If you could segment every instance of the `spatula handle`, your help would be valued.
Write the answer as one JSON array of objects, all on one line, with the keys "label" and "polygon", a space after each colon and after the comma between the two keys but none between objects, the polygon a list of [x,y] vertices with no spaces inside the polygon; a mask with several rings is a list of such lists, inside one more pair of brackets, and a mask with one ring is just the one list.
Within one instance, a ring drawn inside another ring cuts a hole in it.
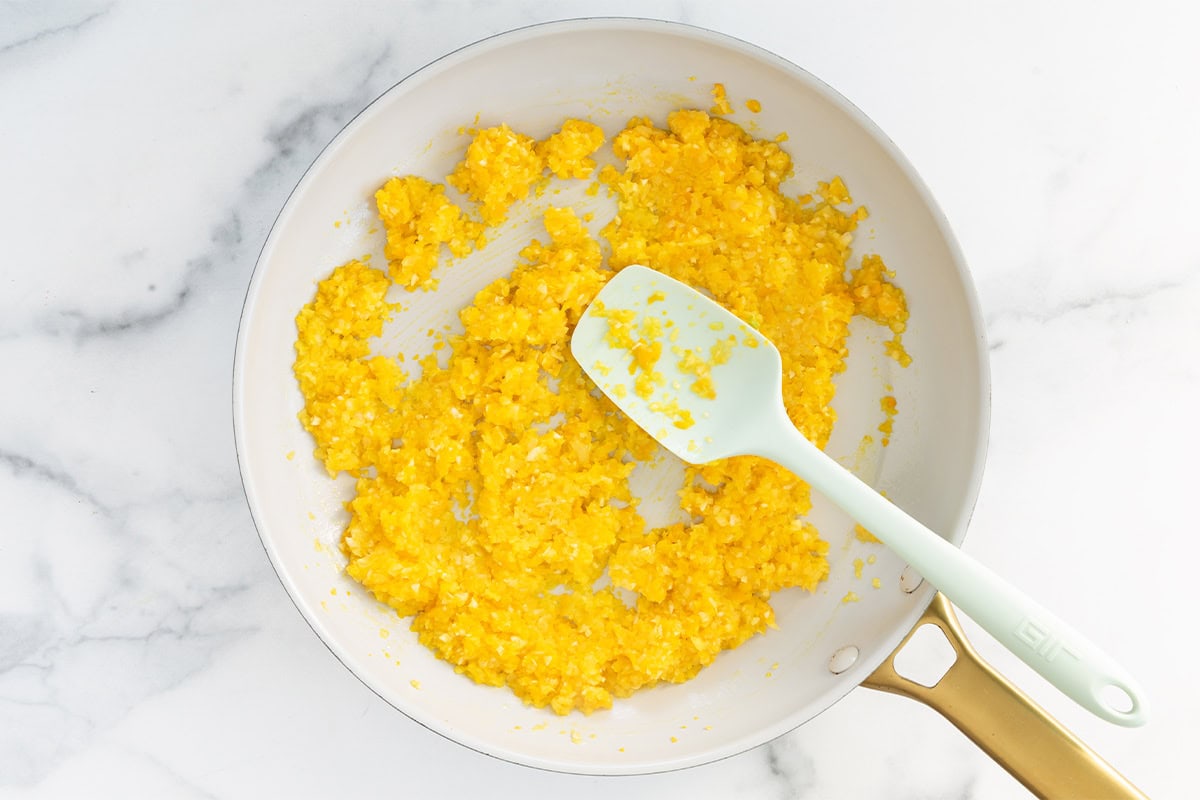
[{"label": "spatula handle", "polygon": [[1103,719],[1129,728],[1146,722],[1145,697],[1131,676],[1118,664],[1071,627],[1003,579],[904,512],[821,451],[784,419],[778,427],[763,426],[749,452],[769,459],[794,472],[884,542],[993,637],[1070,698]]}]

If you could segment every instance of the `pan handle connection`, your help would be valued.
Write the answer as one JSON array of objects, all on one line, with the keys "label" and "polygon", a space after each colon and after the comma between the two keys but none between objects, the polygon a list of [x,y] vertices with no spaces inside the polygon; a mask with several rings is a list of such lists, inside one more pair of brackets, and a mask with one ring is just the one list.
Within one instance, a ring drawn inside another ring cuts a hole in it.
[{"label": "pan handle connection", "polygon": [[[984,661],[967,641],[948,600],[939,592],[923,616],[892,654],[861,684],[869,688],[899,694],[927,705],[950,721],[1035,795],[1044,798],[1102,797],[1117,800],[1132,798],[1146,800],[1146,796],[1091,749]],[[902,677],[896,671],[893,658],[905,648],[914,633],[926,624],[937,625],[958,654],[955,662],[932,688]]]}]

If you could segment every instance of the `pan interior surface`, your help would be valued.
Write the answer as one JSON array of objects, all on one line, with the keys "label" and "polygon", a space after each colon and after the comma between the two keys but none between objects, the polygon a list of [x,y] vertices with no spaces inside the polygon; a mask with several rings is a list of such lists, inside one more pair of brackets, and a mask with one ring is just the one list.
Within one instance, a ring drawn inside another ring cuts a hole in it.
[{"label": "pan interior surface", "polygon": [[[967,273],[943,218],[910,166],[869,120],[824,84],[788,62],[737,40],[680,25],[637,20],[583,20],[538,26],[494,37],[443,58],[393,88],[359,115],[319,157],[292,195],[271,232],[252,280],[239,331],[234,390],[236,437],[245,490],[264,546],[293,601],[333,653],[377,694],[421,724],[476,750],[530,766],[589,774],[645,773],[705,763],[764,743],[817,715],[861,682],[903,637],[930,601],[932,589],[901,582],[905,565],[882,546],[860,541],[850,520],[817,497],[810,517],[830,544],[830,577],[813,594],[791,589],[772,596],[778,627],[730,651],[686,684],[659,686],[616,701],[612,710],[563,717],[525,705],[506,689],[478,686],[435,658],[400,619],[344,574],[339,544],[354,483],[345,475],[333,481],[310,455],[314,445],[295,417],[304,404],[292,373],[295,315],[335,266],[370,253],[376,265],[387,263],[371,197],[387,176],[415,174],[439,183],[455,167],[468,140],[461,126],[500,124],[541,139],[572,117],[593,120],[611,138],[634,116],[647,116],[660,126],[673,109],[711,107],[713,83],[722,82],[735,102],[731,118],[762,138],[785,132],[796,173],[786,186],[794,196],[838,174],[871,215],[856,235],[855,254],[880,253],[907,296],[911,315],[904,343],[914,362],[903,370],[883,353],[886,333],[865,322],[852,328],[848,367],[838,380],[837,424],[827,451],[930,527],[959,543],[979,486],[987,424],[987,368],[979,315]],[[510,272],[529,239],[543,236],[539,210],[552,203],[595,210],[601,224],[614,210],[612,199],[586,196],[581,190],[530,203],[490,236],[491,243],[444,274],[438,292],[402,295],[406,309],[384,330],[380,352],[429,350],[428,329],[454,324],[458,310],[492,280]],[[875,430],[884,386],[896,398],[899,412],[888,448],[863,451],[862,436]],[[745,109],[747,97],[761,102],[760,114]],[[829,667],[835,653],[841,653],[837,675]],[[849,646],[858,657],[845,664]]]}]

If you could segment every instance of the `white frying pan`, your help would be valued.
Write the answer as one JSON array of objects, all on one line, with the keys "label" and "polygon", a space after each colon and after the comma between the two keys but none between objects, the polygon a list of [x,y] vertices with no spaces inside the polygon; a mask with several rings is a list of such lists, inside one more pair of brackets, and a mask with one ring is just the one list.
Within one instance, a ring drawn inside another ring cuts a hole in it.
[{"label": "white frying pan", "polygon": [[[788,590],[772,597],[779,627],[724,655],[690,682],[640,692],[606,712],[562,718],[524,705],[507,690],[474,685],[418,644],[407,624],[345,576],[337,544],[347,519],[341,504],[352,495],[350,478],[331,481],[310,455],[314,445],[295,417],[303,403],[291,371],[296,313],[335,266],[368,252],[382,265],[382,233],[373,215],[372,192],[392,174],[417,174],[439,182],[452,170],[467,141],[459,126],[503,123],[541,139],[570,117],[587,117],[615,135],[633,115],[647,115],[661,124],[676,107],[709,108],[713,83],[725,83],[736,111],[732,118],[764,137],[787,131],[796,174],[790,186],[796,194],[838,174],[872,214],[859,232],[855,251],[881,253],[907,295],[912,317],[904,340],[914,364],[902,370],[883,355],[883,336],[866,323],[853,327],[849,367],[838,381],[838,425],[827,449],[907,511],[955,543],[961,542],[980,483],[988,425],[988,373],[982,323],[962,257],[927,190],[897,149],[864,115],[820,81],[779,57],[728,37],[674,23],[599,18],[548,24],[499,35],[442,58],[395,86],[351,121],[305,174],[274,225],[250,284],[238,337],[234,386],[236,442],[247,497],[264,546],[299,610],[336,656],[376,693],[416,721],[470,748],[524,765],[587,774],[640,774],[697,765],[752,748],[805,723],[860,684],[914,696],[945,714],[1038,794],[1140,796],[1119,775],[974,657],[944,604],[887,549],[858,541],[850,521],[818,498],[811,518],[830,542],[831,575],[815,594]],[[612,213],[611,199],[586,197],[580,183],[527,205],[487,246],[443,275],[438,293],[403,295],[406,308],[386,330],[379,351],[413,353],[431,347],[426,331],[456,322],[456,311],[493,279],[512,270],[519,249],[540,234],[540,209],[550,202],[597,210],[597,229]],[[960,658],[933,690],[902,679],[891,668],[891,654],[919,622],[939,624],[958,643]],[[863,451],[858,442],[878,424],[878,399],[889,384],[900,408],[889,448]],[[645,476],[643,495],[665,494],[677,476],[664,469]],[[856,578],[853,561],[876,559]],[[762,102],[761,114],[745,110],[750,97]]]}]

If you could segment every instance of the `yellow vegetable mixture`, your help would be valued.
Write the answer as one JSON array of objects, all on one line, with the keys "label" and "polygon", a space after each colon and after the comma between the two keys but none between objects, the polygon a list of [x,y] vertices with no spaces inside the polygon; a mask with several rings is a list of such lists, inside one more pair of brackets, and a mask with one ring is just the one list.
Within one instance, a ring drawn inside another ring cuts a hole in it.
[{"label": "yellow vegetable mixture", "polygon": [[[387,273],[356,260],[336,268],[298,315],[295,372],[306,403],[300,417],[330,475],[345,471],[358,478],[343,542],[348,574],[403,616],[409,616],[421,642],[475,682],[508,687],[525,702],[561,713],[602,709],[643,687],[688,680],[718,655],[773,625],[770,594],[789,586],[811,591],[827,576],[827,544],[802,516],[810,509],[809,488],[788,471],[755,457],[736,458],[688,469],[678,500],[688,522],[648,530],[628,481],[636,462],[665,457],[654,442],[601,396],[569,355],[569,337],[582,312],[614,271],[638,262],[703,289],[778,345],[784,359],[784,397],[792,419],[809,438],[823,447],[834,425],[833,378],[844,367],[849,320],[859,314],[890,328],[892,356],[907,363],[899,338],[908,316],[903,296],[876,255],[849,266],[852,234],[866,215],[836,177],[809,196],[789,197],[780,191],[792,161],[776,141],[757,139],[729,120],[696,109],[670,113],[665,129],[636,117],[610,142],[616,165],[597,170],[592,157],[606,142],[599,126],[573,119],[543,142],[500,126],[479,130],[447,182],[468,198],[458,206],[441,186],[417,177],[391,178],[375,196],[386,234]],[[608,256],[570,207],[545,211],[545,238],[526,247],[508,277],[496,279],[458,313],[464,332],[447,337],[449,360],[372,354],[369,344],[395,309],[388,289],[433,290],[438,278],[454,280],[451,259],[486,245],[485,232],[550,176],[598,181],[618,198],[618,212],[603,230]]]}]

